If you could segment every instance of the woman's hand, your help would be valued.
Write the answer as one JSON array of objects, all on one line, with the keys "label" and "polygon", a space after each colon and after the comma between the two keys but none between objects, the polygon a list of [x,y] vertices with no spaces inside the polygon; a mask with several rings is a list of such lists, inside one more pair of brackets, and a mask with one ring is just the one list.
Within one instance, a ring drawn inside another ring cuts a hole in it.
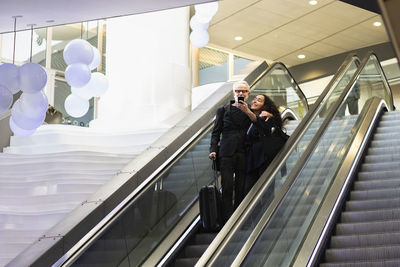
[{"label": "woman's hand", "polygon": [[259,116],[261,117],[265,117],[265,121],[267,121],[271,118],[274,117],[273,114],[270,113],[266,111],[262,111]]}]

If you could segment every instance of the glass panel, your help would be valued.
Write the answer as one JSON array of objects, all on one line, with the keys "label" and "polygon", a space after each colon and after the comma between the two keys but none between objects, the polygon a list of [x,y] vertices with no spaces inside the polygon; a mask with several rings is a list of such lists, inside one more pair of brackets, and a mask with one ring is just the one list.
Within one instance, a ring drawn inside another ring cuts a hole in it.
[{"label": "glass panel", "polygon": [[240,57],[238,56],[234,56],[234,75],[238,74],[246,65],[252,62],[252,60],[245,58]]},{"label": "glass panel", "polygon": [[210,83],[220,82],[224,82],[228,80],[229,76],[228,71],[228,54],[220,51],[208,48],[200,48],[199,51],[199,86]]},{"label": "glass panel", "polygon": [[[251,211],[249,211],[249,215],[238,228],[229,242],[223,249],[221,253],[212,266],[225,266],[231,264],[247,240],[256,225],[269,206],[275,194],[279,191],[297,162],[303,153],[307,148],[314,135],[322,122],[322,119],[317,117],[312,123],[290,154],[283,166],[272,179],[272,181],[256,202]],[[337,91],[343,92],[344,84],[349,82],[350,78],[357,68],[356,63],[352,62],[347,71],[340,79],[333,90],[331,90],[331,95],[335,96],[339,94]],[[257,91],[263,89],[270,95],[276,95],[275,101],[279,101],[276,99],[289,99],[288,95],[275,93],[274,88],[279,88],[273,79],[266,79],[260,82],[263,86],[258,87]],[[278,69],[277,74],[281,81],[284,81],[283,70]],[[329,101],[322,101],[323,108],[327,105],[332,108]],[[293,90],[293,87],[285,87],[288,88]],[[285,82],[288,86],[288,81]]]},{"label": "glass panel", "polygon": [[[388,95],[380,73],[379,64],[374,56],[371,57],[361,74],[355,82],[340,107],[336,112],[336,115],[319,141],[312,154],[307,161],[278,208],[250,251],[245,260],[243,266],[290,266],[303,239],[306,235],[317,211],[347,153],[355,133],[353,128],[358,118],[358,113],[363,107],[367,100],[373,96],[377,96],[387,99]],[[332,97],[337,96],[332,93]]]},{"label": "glass panel", "polygon": [[294,81],[287,71],[282,65],[278,65],[267,75],[266,75],[261,79],[254,85],[252,90],[250,99],[253,99],[253,97],[260,94],[264,94],[270,97],[275,103],[279,107],[283,107],[292,109],[299,119],[303,118],[307,110],[307,108],[300,98],[295,88],[299,89],[298,88]]},{"label": "glass panel", "polygon": [[211,135],[211,129],[196,144],[169,168],[152,184],[148,188],[109,229],[73,264],[76,265],[87,263],[92,264],[99,262],[106,266],[115,266],[122,261],[129,262],[130,266],[140,266],[143,262],[169,233],[196,199],[201,187],[210,183],[213,176],[211,165],[211,161],[208,157],[209,151],[209,142]]},{"label": "glass panel", "polygon": [[[22,65],[25,63],[30,62],[31,50],[32,45],[32,62],[42,64],[40,65],[45,66],[46,48],[46,29],[41,30],[34,30],[32,37],[32,32],[29,30],[17,32],[16,38],[15,53],[15,65]],[[1,61],[4,62],[12,63],[14,51],[14,33],[8,33],[6,34],[2,34],[1,39],[2,44],[0,45],[1,49]]]}]

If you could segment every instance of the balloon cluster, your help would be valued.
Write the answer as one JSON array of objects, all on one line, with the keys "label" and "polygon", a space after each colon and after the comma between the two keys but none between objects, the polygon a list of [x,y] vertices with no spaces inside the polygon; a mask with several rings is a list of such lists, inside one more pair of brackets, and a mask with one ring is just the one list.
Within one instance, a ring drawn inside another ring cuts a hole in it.
[{"label": "balloon cluster", "polygon": [[32,134],[44,121],[48,105],[48,101],[47,97],[42,90],[45,86],[47,82],[47,75],[45,70],[39,64],[30,62],[19,67],[13,64],[7,63],[0,65],[0,114],[11,107],[13,100],[13,94],[18,93],[21,89],[22,93],[21,96],[14,104],[11,110],[11,115],[9,123],[12,131],[15,135],[22,136],[27,136]]},{"label": "balloon cluster", "polygon": [[65,78],[67,82],[71,87],[71,93],[66,99],[64,105],[66,112],[73,117],[81,117],[86,114],[89,108],[89,99],[93,97],[100,97],[105,93],[108,87],[108,81],[104,74],[97,72],[91,73],[91,71],[98,67],[100,60],[100,54],[97,48],[94,47],[84,40],[76,39],[68,43],[65,48],[63,54],[64,59],[68,66],[67,67],[65,73]]},{"label": "balloon cluster", "polygon": [[212,2],[204,4],[195,5],[195,14],[190,20],[190,26],[192,30],[190,36],[190,40],[193,46],[200,48],[206,46],[209,41],[209,36],[208,31],[209,23],[218,10],[218,2]]}]

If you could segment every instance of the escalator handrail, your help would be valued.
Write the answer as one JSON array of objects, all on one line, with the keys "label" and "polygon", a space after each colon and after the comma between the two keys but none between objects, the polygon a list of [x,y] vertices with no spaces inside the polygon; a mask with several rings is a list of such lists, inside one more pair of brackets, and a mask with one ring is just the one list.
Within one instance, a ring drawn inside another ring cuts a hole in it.
[{"label": "escalator handrail", "polygon": [[[92,231],[83,237],[77,244],[78,244],[71,249],[65,254],[61,257],[55,266],[59,266],[68,260],[71,255],[75,255],[79,252],[76,250],[85,249],[91,245],[94,240],[90,237],[96,232],[96,237],[101,235],[108,227],[112,223],[113,219],[125,205],[120,206],[118,205],[116,209],[112,210],[112,212],[106,216],[107,217],[94,227],[97,229]],[[272,71],[277,68],[287,68],[281,63],[275,63],[270,66],[259,75],[256,77],[257,81]],[[134,198],[137,199],[138,194],[140,194],[144,188],[143,186],[142,190],[128,196],[130,200],[123,200],[127,202]],[[252,72],[248,77],[244,78],[249,84],[254,85],[253,79],[249,76],[253,74]],[[146,184],[150,183],[160,176],[157,174],[152,174],[152,179]],[[301,88],[296,88],[296,92],[300,95],[304,96],[300,89]],[[129,201],[130,205],[134,202],[130,202]],[[178,154],[174,156],[179,157]]]},{"label": "escalator handrail", "polygon": [[[197,263],[196,266],[200,266],[211,265],[219,255],[223,249],[257,202],[258,199],[269,186],[273,178],[281,168],[289,156],[319,113],[323,109],[323,104],[331,94],[346,72],[351,66],[354,61],[356,65],[360,64],[359,58],[354,54],[349,54],[344,61],[334,76],[306,115],[296,128],[284,146],[266,170],[261,176],[258,181],[253,187],[220,232],[218,234]],[[269,205],[272,206],[277,198]],[[282,188],[286,185],[287,188],[288,186],[286,182]]]},{"label": "escalator handrail", "polygon": [[[249,252],[256,242],[264,229],[268,224],[283,200],[286,197],[289,190],[311,155],[319,140],[323,135],[339,109],[349,93],[355,85],[361,73],[365,67],[370,57],[378,58],[373,52],[369,52],[362,62],[337,100],[334,104],[314,136],[310,142],[310,144],[302,155],[285,182],[280,191],[264,214],[262,218],[253,231],[245,244],[235,259],[234,264],[241,264],[244,260]],[[392,98],[390,87],[386,87],[387,83],[384,83],[386,89]],[[390,104],[389,102],[389,110],[393,109],[392,99]]]}]

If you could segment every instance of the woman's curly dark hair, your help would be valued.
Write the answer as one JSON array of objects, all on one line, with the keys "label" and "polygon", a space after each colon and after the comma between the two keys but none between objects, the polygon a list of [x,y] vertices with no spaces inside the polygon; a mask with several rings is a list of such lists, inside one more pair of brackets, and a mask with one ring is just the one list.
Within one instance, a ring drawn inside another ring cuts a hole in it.
[{"label": "woman's curly dark hair", "polygon": [[276,125],[281,128],[283,123],[282,122],[281,115],[277,107],[273,101],[267,96],[265,94],[261,94],[264,98],[264,104],[262,108],[261,109],[262,111],[266,111],[272,114],[273,116],[273,118],[272,118]]}]

